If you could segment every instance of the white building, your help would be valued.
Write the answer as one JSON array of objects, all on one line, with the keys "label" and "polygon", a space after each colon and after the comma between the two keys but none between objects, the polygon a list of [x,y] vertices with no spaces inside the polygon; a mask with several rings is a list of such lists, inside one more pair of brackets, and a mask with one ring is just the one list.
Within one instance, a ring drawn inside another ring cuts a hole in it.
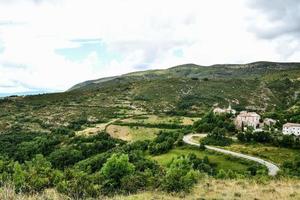
[{"label": "white building", "polygon": [[238,129],[241,129],[243,127],[253,127],[255,129],[259,127],[260,121],[260,115],[256,114],[258,113],[253,112],[241,111],[237,116],[235,120],[235,124]]},{"label": "white building", "polygon": [[232,109],[230,105],[229,106],[228,108],[224,108],[224,109],[218,107],[213,110],[213,113],[216,114],[223,114],[227,113],[235,115],[236,114],[236,110]]},{"label": "white building", "polygon": [[283,134],[289,135],[293,134],[297,136],[299,136],[300,134],[300,124],[294,123],[287,123],[283,125]]}]

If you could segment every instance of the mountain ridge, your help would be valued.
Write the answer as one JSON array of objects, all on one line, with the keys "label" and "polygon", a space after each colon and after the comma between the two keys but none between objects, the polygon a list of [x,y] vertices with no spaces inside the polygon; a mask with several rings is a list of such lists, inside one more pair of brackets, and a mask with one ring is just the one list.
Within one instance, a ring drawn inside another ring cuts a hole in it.
[{"label": "mountain ridge", "polygon": [[[140,77],[145,76],[142,78],[150,78],[148,79],[160,77],[164,75],[171,76],[171,77],[176,75],[176,70],[198,70],[198,74],[200,70],[210,70],[217,75],[221,73],[226,74],[225,70],[241,69],[258,68],[265,68],[270,67],[273,69],[284,69],[293,66],[300,67],[300,62],[282,62],[260,61],[253,62],[244,64],[215,64],[206,66],[204,65],[198,65],[193,63],[189,63],[175,66],[165,69],[153,69],[141,71],[132,72],[124,74],[117,76],[105,77],[93,80],[89,80],[76,84],[66,91],[72,91],[78,89],[82,89],[91,85],[104,83],[108,81],[112,81],[116,79],[132,77]],[[187,77],[191,76],[193,77],[192,73],[183,75],[183,77]],[[217,70],[224,70],[219,73]],[[177,75],[178,77],[182,76],[182,74]],[[194,78],[198,78],[197,77],[194,74]],[[206,78],[204,77],[198,77],[199,78]],[[175,75],[174,73],[175,70]]]}]

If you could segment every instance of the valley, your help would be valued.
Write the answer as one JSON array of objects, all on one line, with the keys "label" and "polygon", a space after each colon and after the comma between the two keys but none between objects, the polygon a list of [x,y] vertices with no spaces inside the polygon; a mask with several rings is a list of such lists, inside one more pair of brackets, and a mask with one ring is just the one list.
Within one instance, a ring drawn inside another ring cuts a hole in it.
[{"label": "valley", "polygon": [[[225,65],[201,66],[190,64],[175,67],[164,70],[154,70],[132,73],[119,76],[89,81],[75,85],[66,92],[25,96],[13,96],[0,99],[0,183],[0,199],[12,194],[11,198],[38,199],[176,199],[255,199],[299,199],[300,175],[299,167],[300,159],[300,141],[298,136],[282,134],[282,126],[288,122],[300,124],[300,97],[296,94],[300,93],[300,63],[290,63],[256,62],[243,65]],[[281,169],[268,176],[268,169],[259,163],[214,151],[213,147],[251,156],[272,162]],[[256,124],[262,127],[245,126],[244,121],[240,128],[237,124],[239,114],[247,115],[246,110],[250,116],[254,113],[261,117]],[[188,134],[196,134],[187,141],[200,145],[193,146],[185,143]],[[265,125],[266,118],[275,124]],[[214,112],[216,108],[220,113]],[[231,110],[238,112],[233,114]]]}]

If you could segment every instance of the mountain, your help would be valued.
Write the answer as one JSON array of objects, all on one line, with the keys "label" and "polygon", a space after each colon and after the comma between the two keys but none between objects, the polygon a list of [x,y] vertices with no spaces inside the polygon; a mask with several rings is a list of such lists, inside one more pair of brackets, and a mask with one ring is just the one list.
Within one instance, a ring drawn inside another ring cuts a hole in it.
[{"label": "mountain", "polygon": [[253,62],[255,63],[243,64],[220,64],[209,66],[202,66],[194,64],[186,64],[177,66],[167,69],[142,71],[130,73],[119,76],[109,77],[93,80],[86,81],[81,83],[77,84],[69,89],[68,91],[79,89],[87,89],[96,87],[105,83],[109,81],[120,80],[147,80],[163,78],[199,78],[197,79],[206,78],[215,78],[213,79],[222,78],[249,78],[258,77],[274,71],[290,70],[295,69],[299,69],[300,63],[287,63],[265,62]]},{"label": "mountain", "polygon": [[[104,121],[117,117],[140,113],[194,116],[200,116],[215,106],[226,107],[230,104],[236,110],[254,110],[260,113],[271,112],[276,110],[283,111],[299,107],[300,81],[300,63],[255,62],[247,64],[232,64],[205,66],[190,64],[176,66],[168,69],[143,71],[131,73],[120,76],[111,77],[88,81],[75,85],[66,92],[6,98],[0,101],[0,131],[15,130],[33,130],[36,126],[43,130],[47,130],[47,127],[59,127],[81,119],[83,117]],[[26,121],[26,123],[18,123],[18,121]]]},{"label": "mountain", "polygon": [[248,109],[261,111],[270,110],[277,108],[286,108],[291,106],[297,102],[300,85],[300,63],[255,62],[247,64],[229,64],[206,66],[201,66],[193,64],[182,65],[163,70],[153,70],[130,73],[124,75],[94,80],[78,84],[71,88],[69,91],[87,91],[94,92],[107,90],[109,87],[113,90],[123,90],[119,93],[125,95],[127,99],[148,109],[158,112],[168,112],[187,111],[190,113],[208,109],[217,104],[224,106],[230,104],[237,109]]}]

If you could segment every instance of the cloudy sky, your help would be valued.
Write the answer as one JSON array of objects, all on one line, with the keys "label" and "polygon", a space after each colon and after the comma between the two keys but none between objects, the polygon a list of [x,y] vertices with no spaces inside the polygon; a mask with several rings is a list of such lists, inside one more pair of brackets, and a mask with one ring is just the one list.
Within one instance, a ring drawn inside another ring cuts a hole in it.
[{"label": "cloudy sky", "polygon": [[176,65],[187,63],[194,63],[202,65],[209,65],[219,63],[244,63],[262,60],[275,61],[300,61],[300,0],[294,0],[150,0],[0,0],[0,93],[10,93],[40,91],[62,91],[81,81],[103,77],[122,74],[133,71],[158,68],[166,68]]}]

